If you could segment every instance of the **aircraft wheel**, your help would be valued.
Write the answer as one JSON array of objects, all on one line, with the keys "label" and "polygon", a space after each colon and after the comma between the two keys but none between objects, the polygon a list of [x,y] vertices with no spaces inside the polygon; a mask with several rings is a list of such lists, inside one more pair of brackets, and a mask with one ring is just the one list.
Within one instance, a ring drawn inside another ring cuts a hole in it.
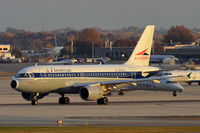
[{"label": "aircraft wheel", "polygon": [[112,93],[110,92],[109,91],[108,96],[112,96]]},{"label": "aircraft wheel", "polygon": [[188,85],[191,85],[191,82],[188,82]]},{"label": "aircraft wheel", "polygon": [[119,91],[118,95],[124,95],[124,92],[123,91]]},{"label": "aircraft wheel", "polygon": [[70,103],[70,99],[67,97],[60,97],[59,100],[59,104],[69,104]]},{"label": "aircraft wheel", "polygon": [[70,102],[70,101],[69,97],[64,97],[64,104],[69,104]]},{"label": "aircraft wheel", "polygon": [[198,82],[198,85],[200,85],[200,82]]},{"label": "aircraft wheel", "polygon": [[37,105],[38,103],[38,101],[36,100],[32,100],[31,103],[33,105]]},{"label": "aircraft wheel", "polygon": [[64,104],[64,97],[60,97],[58,101],[60,105],[61,104]]},{"label": "aircraft wheel", "polygon": [[108,103],[108,98],[107,97],[103,97],[105,98],[98,99],[97,102],[99,105],[107,105]]},{"label": "aircraft wheel", "polygon": [[173,96],[177,96],[177,93],[175,92],[173,92]]}]

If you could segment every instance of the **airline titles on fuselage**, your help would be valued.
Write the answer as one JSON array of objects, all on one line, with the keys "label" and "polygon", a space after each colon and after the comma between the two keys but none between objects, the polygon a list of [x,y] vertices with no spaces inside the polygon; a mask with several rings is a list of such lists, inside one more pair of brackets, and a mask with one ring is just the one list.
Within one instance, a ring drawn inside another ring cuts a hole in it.
[{"label": "airline titles on fuselage", "polygon": [[57,73],[60,72],[58,73],[67,72],[71,72],[72,70],[71,69],[59,68],[49,68],[51,69],[47,69],[47,73]]}]

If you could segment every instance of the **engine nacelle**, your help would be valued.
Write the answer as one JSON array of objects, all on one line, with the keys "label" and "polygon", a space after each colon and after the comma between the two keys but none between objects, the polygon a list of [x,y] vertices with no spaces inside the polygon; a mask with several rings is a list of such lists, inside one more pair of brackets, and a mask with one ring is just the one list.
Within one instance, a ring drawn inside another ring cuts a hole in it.
[{"label": "engine nacelle", "polygon": [[90,101],[97,100],[101,98],[105,95],[105,93],[101,87],[93,86],[84,86],[86,87],[82,87],[80,90],[80,96],[83,100]]},{"label": "engine nacelle", "polygon": [[[22,92],[21,94],[24,99],[28,101],[29,101],[33,100],[34,96],[34,93],[26,93]],[[43,93],[45,94],[38,93],[40,94],[36,95],[36,97],[38,100],[43,98],[44,97],[48,95],[48,93]]]}]

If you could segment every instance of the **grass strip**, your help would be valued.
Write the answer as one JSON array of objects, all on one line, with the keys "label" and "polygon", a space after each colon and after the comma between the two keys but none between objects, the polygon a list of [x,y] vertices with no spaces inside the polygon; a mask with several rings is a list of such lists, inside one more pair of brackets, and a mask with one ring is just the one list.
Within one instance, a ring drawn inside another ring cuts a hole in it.
[{"label": "grass strip", "polygon": [[200,126],[198,127],[0,127],[0,133],[111,133],[131,133],[135,132],[136,133],[174,133],[182,133],[191,132],[189,133],[196,132],[200,132]]}]

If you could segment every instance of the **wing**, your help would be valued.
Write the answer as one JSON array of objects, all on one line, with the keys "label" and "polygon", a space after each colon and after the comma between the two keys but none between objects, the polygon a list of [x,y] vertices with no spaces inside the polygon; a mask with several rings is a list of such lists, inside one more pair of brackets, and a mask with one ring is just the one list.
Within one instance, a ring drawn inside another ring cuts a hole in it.
[{"label": "wing", "polygon": [[73,87],[89,86],[94,85],[94,86],[97,85],[112,86],[122,84],[130,84],[134,85],[132,84],[137,84],[137,82],[149,81],[153,81],[154,82],[159,83],[159,80],[172,78],[181,77],[179,76],[165,76],[161,77],[152,77],[148,78],[132,79],[124,79],[120,80],[119,78],[119,80],[117,79],[109,81],[96,82],[86,83],[78,83],[73,85]]}]

